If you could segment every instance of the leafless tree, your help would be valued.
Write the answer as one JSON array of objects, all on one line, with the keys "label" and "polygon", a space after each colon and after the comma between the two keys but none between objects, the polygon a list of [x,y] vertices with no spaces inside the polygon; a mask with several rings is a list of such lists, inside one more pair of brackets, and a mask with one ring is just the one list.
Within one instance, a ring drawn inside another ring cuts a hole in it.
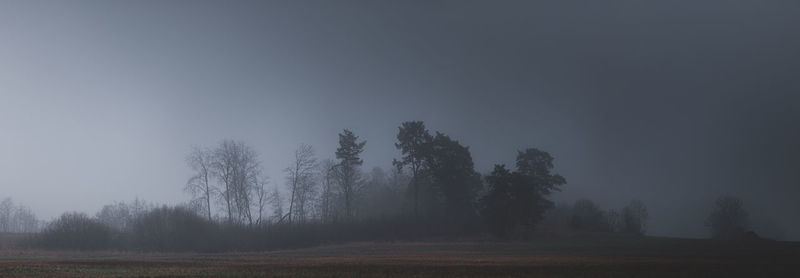
[{"label": "leafless tree", "polygon": [[213,161],[214,157],[211,151],[200,148],[195,148],[186,159],[187,163],[195,173],[187,182],[185,187],[185,191],[189,192],[195,200],[203,203],[204,207],[204,213],[210,222],[212,218],[211,201],[217,191],[211,183],[214,174],[212,170]]},{"label": "leafless tree", "polygon": [[12,218],[14,207],[12,199],[7,197],[0,203],[0,231],[5,232],[11,232],[12,222]]},{"label": "leafless tree", "polygon": [[647,208],[643,202],[639,200],[632,200],[627,206],[622,209],[621,216],[622,223],[624,226],[624,232],[638,234],[642,235],[646,233],[647,223],[649,216]]},{"label": "leafless tree", "polygon": [[0,232],[21,233],[28,233],[37,232],[40,224],[32,210],[24,205],[15,205],[11,198],[4,198],[0,204]]},{"label": "leafless tree", "polygon": [[266,186],[268,182],[268,178],[264,177],[260,177],[255,187],[254,192],[255,202],[257,214],[256,225],[260,225],[264,224],[264,212],[266,207],[269,202],[270,197],[268,192]]},{"label": "leafless tree", "polygon": [[20,205],[16,209],[13,218],[14,226],[13,231],[20,233],[33,233],[39,231],[39,222],[36,217],[32,210],[28,207]]},{"label": "leafless tree", "polygon": [[313,149],[310,145],[302,144],[294,153],[294,160],[292,164],[285,169],[287,176],[287,183],[290,194],[290,198],[288,216],[288,220],[291,224],[295,221],[304,222],[306,217],[306,207],[310,204],[310,200],[315,191],[315,184],[314,175],[317,168],[317,161],[314,155]]},{"label": "leafless tree", "polygon": [[128,206],[130,213],[130,217],[133,219],[140,217],[142,215],[155,207],[154,205],[136,197]]},{"label": "leafless tree", "polygon": [[285,216],[283,212],[283,200],[277,185],[273,189],[272,193],[270,193],[268,202],[272,205],[273,215],[274,221],[279,223],[282,222]]},{"label": "leafless tree", "polygon": [[321,183],[321,191],[317,205],[318,207],[319,217],[322,222],[331,222],[335,216],[335,203],[336,194],[334,186],[336,179],[336,165],[331,159],[325,159],[320,165],[319,179]]},{"label": "leafless tree", "polygon": [[130,211],[129,206],[123,202],[119,202],[114,204],[106,205],[97,213],[96,218],[101,222],[105,224],[109,227],[116,231],[127,231],[130,227],[128,226],[132,219]]},{"label": "leafless tree", "polygon": [[250,147],[243,143],[230,140],[224,140],[214,151],[214,161],[212,164],[213,171],[222,185],[220,197],[224,199],[225,207],[228,217],[229,223],[241,224],[246,223],[253,224],[253,219],[251,211],[252,197],[259,176],[261,172],[259,163],[256,152]]}]

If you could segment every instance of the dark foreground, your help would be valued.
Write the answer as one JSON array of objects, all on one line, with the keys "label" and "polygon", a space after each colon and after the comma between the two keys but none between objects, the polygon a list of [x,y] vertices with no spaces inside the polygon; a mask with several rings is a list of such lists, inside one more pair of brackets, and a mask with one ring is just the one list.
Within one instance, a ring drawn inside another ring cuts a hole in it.
[{"label": "dark foreground", "polygon": [[356,243],[295,250],[257,253],[179,254],[92,252],[10,251],[0,251],[0,277],[333,277],[607,277],[800,277],[800,242],[721,242],[705,240],[655,238],[623,239],[567,239],[512,242],[472,241],[468,242]]}]

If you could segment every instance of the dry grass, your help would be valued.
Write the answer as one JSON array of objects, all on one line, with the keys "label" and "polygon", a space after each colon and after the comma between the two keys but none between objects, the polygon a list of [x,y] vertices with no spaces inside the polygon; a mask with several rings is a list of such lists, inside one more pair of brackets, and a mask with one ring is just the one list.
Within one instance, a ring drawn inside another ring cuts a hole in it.
[{"label": "dry grass", "polygon": [[783,242],[721,242],[705,240],[651,238],[607,239],[578,239],[544,240],[524,242],[501,242],[483,241],[451,242],[355,243],[294,250],[252,253],[195,254],[191,253],[166,254],[154,253],[103,252],[0,251],[0,277],[539,277],[695,277],[766,276],[800,277],[800,244]]}]

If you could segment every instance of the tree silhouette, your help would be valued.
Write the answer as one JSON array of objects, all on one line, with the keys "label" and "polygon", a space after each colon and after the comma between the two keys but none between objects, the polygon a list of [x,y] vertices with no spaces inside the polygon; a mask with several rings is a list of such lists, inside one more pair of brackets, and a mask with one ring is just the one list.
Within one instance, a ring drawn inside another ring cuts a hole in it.
[{"label": "tree silhouette", "polygon": [[646,207],[642,201],[638,200],[632,200],[627,206],[623,208],[620,216],[623,227],[622,231],[624,232],[641,235],[646,232],[647,222],[649,215]]},{"label": "tree silhouette", "polygon": [[354,202],[359,190],[360,178],[360,171],[359,167],[364,163],[360,156],[367,141],[358,142],[358,136],[348,129],[344,129],[339,135],[339,146],[336,151],[336,157],[339,161],[337,169],[338,169],[339,184],[343,198],[346,219],[351,219],[354,215]]},{"label": "tree silhouette", "polygon": [[706,225],[710,230],[712,238],[719,239],[724,239],[728,240],[741,239],[745,233],[749,228],[749,213],[744,209],[742,200],[738,198],[730,196],[724,196],[718,198],[715,202],[712,210],[706,221]]},{"label": "tree silhouette", "polygon": [[542,219],[544,212],[553,207],[553,202],[546,198],[552,191],[557,190],[559,186],[566,184],[566,180],[560,175],[551,173],[553,166],[553,158],[549,153],[533,148],[518,152],[516,162],[517,170],[513,172],[508,171],[504,165],[496,165],[492,173],[485,178],[489,188],[488,193],[480,200],[481,212],[490,226],[490,230],[497,236],[506,236],[509,231],[517,226],[533,226]]},{"label": "tree silhouette", "polygon": [[393,164],[398,167],[408,166],[411,170],[412,177],[409,185],[412,189],[413,193],[414,211],[415,218],[419,215],[420,184],[419,179],[425,158],[428,153],[427,149],[432,141],[432,137],[429,133],[422,121],[410,121],[408,122],[403,122],[399,128],[397,136],[397,143],[395,143],[395,147],[400,150],[403,156],[400,161],[394,159]]},{"label": "tree silhouette", "polygon": [[439,193],[444,197],[445,215],[451,219],[459,217],[467,217],[475,215],[473,205],[477,192],[481,186],[480,175],[474,169],[474,164],[468,147],[462,145],[457,141],[442,133],[438,132],[431,143],[430,152],[427,160],[433,180],[433,184]]}]

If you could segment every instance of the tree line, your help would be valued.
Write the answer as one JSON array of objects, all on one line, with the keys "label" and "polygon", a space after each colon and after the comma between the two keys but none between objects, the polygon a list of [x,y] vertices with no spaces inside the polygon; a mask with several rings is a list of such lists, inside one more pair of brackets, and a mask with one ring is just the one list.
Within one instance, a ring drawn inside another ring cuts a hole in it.
[{"label": "tree line", "polygon": [[[469,148],[441,132],[430,133],[422,121],[403,122],[398,128],[396,147],[401,156],[394,160],[390,173],[378,167],[366,174],[362,169],[363,161],[360,156],[367,142],[345,128],[339,135],[339,145],[335,152],[335,159],[319,161],[312,146],[302,144],[294,153],[294,157],[285,170],[284,188],[287,196],[281,196],[279,187],[267,188],[257,157],[250,147],[241,142],[226,140],[213,148],[196,148],[187,160],[195,175],[189,179],[186,189],[192,196],[191,202],[198,211],[210,221],[251,226],[267,223],[301,224],[311,222],[321,223],[344,222],[380,216],[407,216],[423,222],[446,223],[453,230],[476,229],[481,223],[481,217],[491,219],[496,234],[501,235],[503,230],[519,225],[534,225],[552,204],[546,197],[567,182],[562,176],[552,173],[553,157],[547,152],[532,148],[518,152],[515,171],[510,172],[501,164],[488,176],[482,177],[475,169]],[[269,208],[271,213],[266,213],[264,208]]]},{"label": "tree line", "polygon": [[399,154],[388,171],[378,167],[364,172],[362,154],[368,142],[346,128],[338,135],[338,146],[330,159],[320,159],[312,146],[301,144],[284,170],[283,181],[271,186],[256,151],[244,142],[224,140],[214,147],[195,147],[185,159],[193,173],[183,188],[192,197],[185,204],[172,207],[149,204],[138,199],[130,203],[120,202],[105,206],[93,217],[78,213],[67,213],[50,223],[30,242],[39,247],[62,249],[104,249],[178,251],[248,251],[306,246],[323,243],[357,240],[392,240],[468,236],[490,234],[499,237],[517,237],[553,223],[561,223],[573,230],[596,232],[617,232],[640,235],[645,234],[649,214],[643,202],[635,200],[619,210],[602,211],[590,200],[579,200],[571,207],[555,205],[549,197],[567,183],[566,178],[554,172],[554,157],[541,149],[529,148],[516,152],[513,167],[496,164],[492,172],[482,175],[475,170],[469,147],[441,132],[430,132],[421,121],[403,122],[397,130],[395,147]]}]

